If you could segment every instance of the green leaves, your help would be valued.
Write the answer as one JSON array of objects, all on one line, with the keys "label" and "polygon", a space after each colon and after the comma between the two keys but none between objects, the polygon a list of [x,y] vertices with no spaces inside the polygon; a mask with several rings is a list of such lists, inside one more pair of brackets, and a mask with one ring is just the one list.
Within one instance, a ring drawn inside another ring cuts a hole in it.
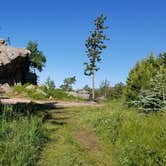
[{"label": "green leaves", "polygon": [[30,41],[27,46],[27,49],[31,51],[30,67],[33,67],[31,68],[36,69],[40,72],[42,71],[45,66],[46,60],[46,58],[42,51],[38,50],[38,43],[36,42]]},{"label": "green leaves", "polygon": [[64,82],[63,83],[60,87],[62,89],[66,91],[71,91],[72,89],[72,85],[75,84],[76,80],[76,77],[74,76],[72,77],[65,78]]}]

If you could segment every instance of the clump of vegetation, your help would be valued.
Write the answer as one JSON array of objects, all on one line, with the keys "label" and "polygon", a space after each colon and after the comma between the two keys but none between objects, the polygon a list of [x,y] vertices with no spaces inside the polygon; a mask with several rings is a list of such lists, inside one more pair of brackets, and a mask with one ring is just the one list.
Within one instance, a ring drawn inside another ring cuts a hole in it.
[{"label": "clump of vegetation", "polygon": [[45,92],[49,94],[47,95],[51,97],[47,98],[50,99],[50,98],[56,100],[62,100],[71,101],[82,100],[80,99],[75,97],[67,94],[64,90],[60,89],[53,89],[51,92],[48,88]]},{"label": "clump of vegetation", "polygon": [[114,85],[115,86],[110,86],[110,84],[108,80],[104,80],[101,84],[99,88],[97,89],[96,90],[96,98],[104,97],[105,100],[110,100],[119,99],[123,97],[124,93],[125,85],[122,83],[121,82]]},{"label": "clump of vegetation", "polygon": [[[39,150],[41,149],[43,144],[46,142],[47,138],[47,134],[45,128],[44,128],[42,123],[43,119],[43,115],[33,114],[31,114],[32,110],[36,109],[35,108],[34,106],[17,106],[5,106],[1,105],[0,110],[1,115],[0,116],[0,165],[35,165],[37,162]],[[27,108],[29,108],[29,112],[28,110]]]},{"label": "clump of vegetation", "polygon": [[76,81],[76,77],[74,75],[73,77],[69,77],[64,79],[63,83],[60,87],[62,90],[67,91],[72,91],[73,90],[72,85],[73,87],[73,83],[74,85]]},{"label": "clump of vegetation", "polygon": [[[116,102],[104,108],[98,111],[103,113],[99,114],[95,118],[96,115],[92,115],[92,120],[90,122],[92,123],[94,128],[98,135],[104,139],[106,144],[109,146],[112,151],[113,157],[115,160],[115,165],[121,165],[123,166],[134,165],[138,166],[143,165],[159,165],[163,166],[166,165],[166,125],[165,118],[166,114],[160,112],[156,114],[150,114],[148,115],[140,113],[135,110],[131,109],[130,110],[126,107]],[[109,112],[114,109],[114,112]]]},{"label": "clump of vegetation", "polygon": [[28,98],[36,100],[44,100],[48,99],[48,98],[47,94],[45,94],[42,87],[35,85],[37,86],[32,85],[32,87],[28,88],[30,85],[31,84],[25,84],[21,86],[19,85],[15,85],[13,89],[14,95],[15,97]]}]

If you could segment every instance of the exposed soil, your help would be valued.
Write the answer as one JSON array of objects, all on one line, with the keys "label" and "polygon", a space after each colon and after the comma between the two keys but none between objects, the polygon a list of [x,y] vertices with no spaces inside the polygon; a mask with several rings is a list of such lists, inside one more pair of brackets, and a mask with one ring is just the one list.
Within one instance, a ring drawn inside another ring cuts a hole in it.
[{"label": "exposed soil", "polygon": [[91,131],[86,129],[87,128],[81,128],[76,134],[76,138],[81,145],[83,149],[84,148],[88,150],[93,151],[100,150],[100,143],[97,137],[94,132]]},{"label": "exposed soil", "polygon": [[23,103],[27,104],[31,103],[42,104],[48,104],[52,105],[51,104],[55,106],[56,107],[75,107],[90,106],[102,106],[94,102],[77,102],[61,101],[52,100],[50,101],[42,101],[32,100],[26,99],[16,98],[12,98],[10,99],[0,99],[1,103],[4,104],[14,104]]}]

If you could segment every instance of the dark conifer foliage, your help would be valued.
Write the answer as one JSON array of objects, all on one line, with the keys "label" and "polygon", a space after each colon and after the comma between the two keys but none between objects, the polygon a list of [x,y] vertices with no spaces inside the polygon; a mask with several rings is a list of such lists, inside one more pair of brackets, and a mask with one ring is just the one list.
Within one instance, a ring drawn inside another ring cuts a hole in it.
[{"label": "dark conifer foliage", "polygon": [[105,30],[109,27],[105,26],[105,22],[107,19],[107,17],[102,14],[101,15],[97,17],[94,21],[94,30],[89,33],[91,33],[87,40],[86,41],[85,45],[87,49],[87,51],[86,51],[89,61],[84,63],[85,67],[84,74],[87,76],[92,76],[92,94],[93,100],[95,97],[94,82],[94,78],[95,72],[99,70],[100,69],[97,65],[97,63],[98,63],[102,60],[101,55],[104,49],[107,48],[107,47],[104,42],[105,41],[110,39],[104,34]]},{"label": "dark conifer foliage", "polygon": [[130,71],[125,90],[125,96],[126,100],[129,104],[130,105],[134,105],[139,107],[139,109],[145,112],[153,111],[157,111],[165,109],[166,105],[165,103],[166,95],[165,97],[166,91],[166,64],[165,66],[166,54],[164,53],[160,54],[156,59],[152,54],[147,58],[137,63],[135,67]]}]

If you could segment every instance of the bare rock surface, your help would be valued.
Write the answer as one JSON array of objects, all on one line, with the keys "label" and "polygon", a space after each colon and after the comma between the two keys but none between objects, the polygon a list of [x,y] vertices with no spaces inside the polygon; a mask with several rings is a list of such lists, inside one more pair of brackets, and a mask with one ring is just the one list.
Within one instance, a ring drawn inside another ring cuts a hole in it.
[{"label": "bare rock surface", "polygon": [[9,46],[4,45],[0,45],[0,67],[3,66],[4,66],[11,63],[13,61],[18,58],[23,58],[21,59],[27,58],[31,54],[29,50],[21,48],[16,48]]},{"label": "bare rock surface", "polygon": [[0,84],[3,84],[8,83],[9,85],[13,85],[19,83],[26,83],[26,79],[29,73],[29,66],[30,62],[29,60],[31,53],[29,50],[22,48],[16,48],[6,45],[4,40],[2,39],[0,39]]},{"label": "bare rock surface", "polygon": [[90,94],[89,91],[83,90],[82,89],[80,90],[68,92],[68,95],[71,96],[72,96],[84,99],[88,100],[90,98]]}]

